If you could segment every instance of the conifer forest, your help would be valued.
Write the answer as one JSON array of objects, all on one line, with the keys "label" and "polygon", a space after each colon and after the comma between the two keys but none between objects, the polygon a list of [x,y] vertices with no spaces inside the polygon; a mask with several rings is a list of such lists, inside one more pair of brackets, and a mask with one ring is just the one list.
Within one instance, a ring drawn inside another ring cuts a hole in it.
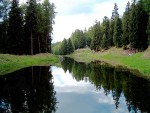
[{"label": "conifer forest", "polygon": [[31,55],[39,53],[49,53],[51,52],[51,48],[52,34],[54,21],[55,15],[55,6],[54,4],[49,2],[49,0],[45,0],[42,2],[34,0],[29,0],[25,3],[23,4],[19,4],[19,0],[11,0],[13,1],[7,0],[0,0],[0,19],[1,17],[0,26],[0,53],[19,54],[19,55],[23,54],[27,54]]}]

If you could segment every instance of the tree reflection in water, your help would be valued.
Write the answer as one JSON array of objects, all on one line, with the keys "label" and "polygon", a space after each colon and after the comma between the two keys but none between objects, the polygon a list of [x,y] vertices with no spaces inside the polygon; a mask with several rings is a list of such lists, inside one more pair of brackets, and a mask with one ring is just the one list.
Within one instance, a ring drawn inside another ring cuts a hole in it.
[{"label": "tree reflection in water", "polygon": [[137,112],[140,110],[141,112],[150,113],[150,81],[147,80],[143,78],[138,77],[135,75],[134,75],[127,70],[124,70],[112,67],[107,64],[104,63],[99,61],[92,62],[88,64],[82,63],[81,62],[79,63],[69,58],[65,58],[65,59],[61,64],[65,72],[68,70],[72,73],[74,78],[78,81],[83,80],[86,78],[89,78],[89,81],[94,84],[97,89],[97,90],[101,90],[102,87],[104,90],[105,95],[112,94],[112,96],[117,110],[119,107],[119,100],[122,95],[124,96],[126,100],[126,104],[129,112]]},{"label": "tree reflection in water", "polygon": [[51,67],[29,67],[31,68],[26,68],[7,75],[3,76],[0,77],[0,101],[0,112],[5,113],[11,113],[9,112],[16,113],[52,113],[56,111],[56,96],[55,98],[56,93],[54,90],[54,88],[52,80],[52,76],[51,71],[49,71]]}]

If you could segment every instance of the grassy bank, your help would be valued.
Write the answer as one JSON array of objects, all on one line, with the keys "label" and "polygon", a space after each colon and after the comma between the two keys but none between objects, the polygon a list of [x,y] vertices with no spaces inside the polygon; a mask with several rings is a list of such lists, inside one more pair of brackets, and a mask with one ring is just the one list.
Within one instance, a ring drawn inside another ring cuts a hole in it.
[{"label": "grassy bank", "polygon": [[52,64],[53,65],[57,63],[58,63],[58,56],[53,55],[49,54],[45,54],[46,53],[42,54],[39,54],[31,56],[29,55],[18,56],[18,55],[1,54],[0,55],[0,75],[3,75],[17,70],[23,68],[31,66],[44,65],[48,65]]},{"label": "grassy bank", "polygon": [[126,54],[124,50],[120,49],[112,48],[103,52],[100,52],[96,53],[87,48],[85,49],[80,49],[76,51],[68,57],[71,57],[78,61],[83,62],[90,62],[95,60],[99,60],[104,61],[114,66],[124,66],[130,69],[136,69],[145,76],[150,77],[150,47],[144,52],[138,52],[140,53],[130,55]]}]

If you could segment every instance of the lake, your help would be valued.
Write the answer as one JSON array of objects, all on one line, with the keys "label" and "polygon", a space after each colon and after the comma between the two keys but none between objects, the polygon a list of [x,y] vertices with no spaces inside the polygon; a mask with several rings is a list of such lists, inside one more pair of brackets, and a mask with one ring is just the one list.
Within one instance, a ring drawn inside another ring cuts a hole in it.
[{"label": "lake", "polygon": [[61,67],[51,66],[42,66],[30,67],[22,69],[6,75],[0,76],[0,113],[150,113],[150,81],[146,79],[137,76],[129,72],[129,70],[119,68],[115,68],[103,62],[97,61],[89,63],[85,63],[77,62],[69,58],[65,58],[61,63]]}]

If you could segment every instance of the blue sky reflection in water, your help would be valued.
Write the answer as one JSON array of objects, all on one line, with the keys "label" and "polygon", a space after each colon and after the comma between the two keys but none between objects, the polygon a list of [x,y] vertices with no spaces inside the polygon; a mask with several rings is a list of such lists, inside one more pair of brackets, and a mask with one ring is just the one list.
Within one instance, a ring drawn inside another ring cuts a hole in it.
[{"label": "blue sky reflection in water", "polygon": [[94,86],[94,84],[92,84],[87,80],[77,81],[73,78],[72,74],[68,71],[65,73],[62,68],[52,67],[52,74],[54,78],[54,84],[56,93],[57,92],[56,97],[57,95],[57,100],[59,103],[57,104],[58,108],[56,112],[57,113],[128,113],[128,111],[123,94],[121,96],[119,100],[119,107],[118,109],[114,108],[116,107],[111,93],[106,96],[104,93],[104,91],[102,87],[100,90],[96,90],[96,89]]}]

